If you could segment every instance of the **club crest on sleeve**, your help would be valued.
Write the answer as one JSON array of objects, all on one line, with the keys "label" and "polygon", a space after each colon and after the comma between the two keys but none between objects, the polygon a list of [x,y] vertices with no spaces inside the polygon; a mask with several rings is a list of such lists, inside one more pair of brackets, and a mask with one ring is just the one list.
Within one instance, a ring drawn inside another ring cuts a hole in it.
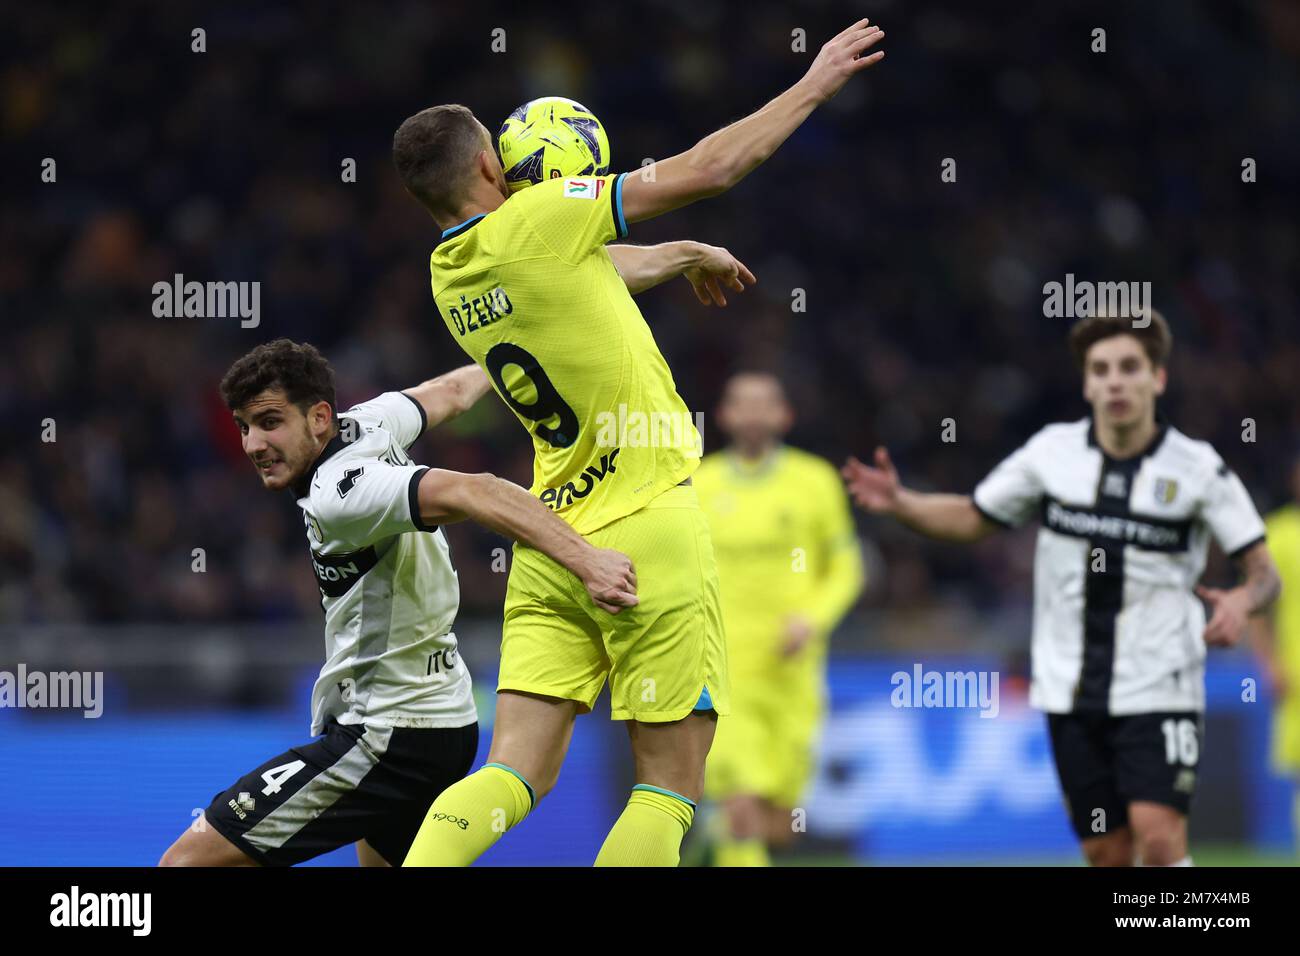
[{"label": "club crest on sleeve", "polygon": [[605,182],[603,179],[587,177],[583,178],[571,178],[566,180],[564,185],[563,196],[567,198],[594,199],[599,195]]}]

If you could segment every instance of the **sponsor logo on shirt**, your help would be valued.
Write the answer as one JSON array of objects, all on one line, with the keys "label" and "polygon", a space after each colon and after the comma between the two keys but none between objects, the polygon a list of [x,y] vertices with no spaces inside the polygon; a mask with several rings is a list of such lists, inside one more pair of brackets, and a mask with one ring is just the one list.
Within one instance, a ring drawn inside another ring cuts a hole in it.
[{"label": "sponsor logo on shirt", "polygon": [[319,588],[326,597],[339,597],[348,592],[356,582],[377,563],[378,557],[373,546],[341,556],[322,555],[312,550],[311,557]]},{"label": "sponsor logo on shirt", "polygon": [[539,495],[540,502],[551,509],[557,511],[572,504],[574,500],[587,497],[595,487],[600,482],[608,475],[616,473],[616,459],[621,449],[616,449],[601,456],[599,463],[587,466],[579,477],[579,482],[568,481],[557,487],[545,488]]},{"label": "sponsor logo on shirt", "polygon": [[1170,552],[1184,551],[1188,548],[1190,523],[1186,521],[1168,521],[1130,516],[1108,514],[1090,509],[1067,506],[1051,499],[1044,499],[1043,523],[1046,528],[1064,535],[1087,538],[1122,545],[1127,544],[1150,550]]}]

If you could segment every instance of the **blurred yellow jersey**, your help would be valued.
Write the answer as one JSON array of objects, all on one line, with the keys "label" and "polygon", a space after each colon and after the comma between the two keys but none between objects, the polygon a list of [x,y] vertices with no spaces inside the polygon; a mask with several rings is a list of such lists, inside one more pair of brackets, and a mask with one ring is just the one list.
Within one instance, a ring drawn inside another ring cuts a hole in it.
[{"label": "blurred yellow jersey", "polygon": [[[862,563],[847,498],[838,473],[827,461],[803,451],[783,446],[755,468],[728,450],[705,457],[693,481],[708,519],[718,568],[729,660],[736,695],[742,694],[744,677],[763,678],[806,670],[811,681],[823,662],[825,638],[858,597],[863,583]],[[806,652],[788,661],[783,654],[786,621],[794,614],[811,620],[816,637]]]},{"label": "blurred yellow jersey", "polygon": [[1274,761],[1278,768],[1288,772],[1300,771],[1300,505],[1290,504],[1270,514],[1265,521],[1267,545],[1280,574],[1282,590],[1273,611],[1276,663],[1290,687],[1290,691],[1279,704],[1275,713],[1273,748]]},{"label": "blurred yellow jersey", "polygon": [[621,175],[550,180],[515,193],[497,209],[447,230],[430,259],[432,293],[446,326],[459,344],[488,374],[497,392],[532,436],[535,454],[532,492],[582,534],[593,531],[642,508],[658,495],[688,478],[699,464],[700,438],[687,407],[677,393],[670,370],[604,246],[625,234]]},{"label": "blurred yellow jersey", "polygon": [[1272,513],[1265,519],[1266,537],[1269,550],[1277,566],[1282,584],[1282,589],[1274,610],[1275,631],[1277,643],[1276,650],[1279,662],[1293,681],[1300,680],[1300,505],[1290,504]]}]

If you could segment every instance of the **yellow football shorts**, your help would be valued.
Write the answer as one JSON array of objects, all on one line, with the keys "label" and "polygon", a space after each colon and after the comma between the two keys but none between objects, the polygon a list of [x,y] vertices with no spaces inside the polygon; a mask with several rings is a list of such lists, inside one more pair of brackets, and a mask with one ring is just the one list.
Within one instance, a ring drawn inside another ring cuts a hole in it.
[{"label": "yellow football shorts", "polygon": [[512,690],[578,701],[583,713],[590,710],[608,677],[610,683],[612,719],[654,723],[674,721],[711,706],[720,716],[730,712],[725,639],[721,615],[717,575],[708,525],[693,487],[679,485],[660,494],[643,508],[585,536],[593,546],[621,550],[633,560],[640,604],[612,616],[596,607],[578,578],[538,551],[516,542],[505,603],[498,691]]},{"label": "yellow football shorts", "polygon": [[742,680],[738,675],[731,716],[719,720],[712,748],[707,759],[705,793],[713,801],[739,795],[759,796],[778,807],[792,808],[800,805],[814,774],[823,712],[819,691],[812,687],[796,688],[763,680]]}]

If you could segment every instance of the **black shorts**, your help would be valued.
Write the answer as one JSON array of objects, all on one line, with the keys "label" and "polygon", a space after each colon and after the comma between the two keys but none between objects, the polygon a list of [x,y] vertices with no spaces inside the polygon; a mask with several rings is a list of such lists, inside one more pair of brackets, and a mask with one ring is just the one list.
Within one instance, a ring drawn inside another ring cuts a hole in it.
[{"label": "black shorts", "polygon": [[259,863],[270,866],[291,866],[364,838],[390,865],[400,866],[432,802],[443,790],[469,773],[478,745],[478,723],[458,728],[389,728],[342,725],[331,719],[323,736],[271,759],[216,796],[204,815],[211,826]]},{"label": "black shorts", "polygon": [[1103,835],[1128,824],[1128,804],[1134,801],[1148,801],[1172,807],[1184,815],[1189,812],[1204,735],[1203,715],[1196,712],[1170,712],[1120,716],[1088,713],[1048,714],[1049,729],[1056,766],[1074,830],[1080,840]]}]

